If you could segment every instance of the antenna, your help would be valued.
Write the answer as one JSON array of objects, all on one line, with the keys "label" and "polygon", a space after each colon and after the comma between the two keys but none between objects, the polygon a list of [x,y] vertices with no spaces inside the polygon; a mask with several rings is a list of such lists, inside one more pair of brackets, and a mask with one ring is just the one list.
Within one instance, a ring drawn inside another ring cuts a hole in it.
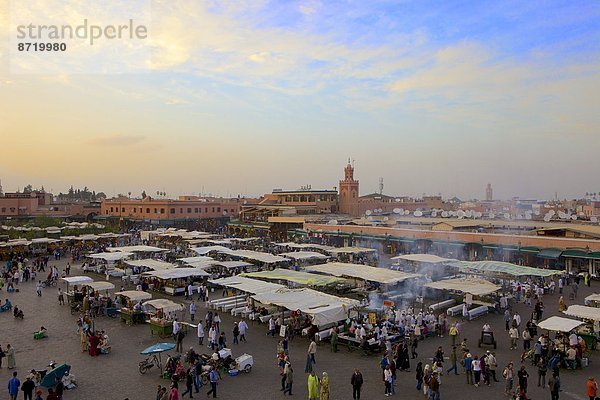
[{"label": "antenna", "polygon": [[380,177],[379,180],[379,194],[381,195],[383,194],[384,182],[383,177]]}]

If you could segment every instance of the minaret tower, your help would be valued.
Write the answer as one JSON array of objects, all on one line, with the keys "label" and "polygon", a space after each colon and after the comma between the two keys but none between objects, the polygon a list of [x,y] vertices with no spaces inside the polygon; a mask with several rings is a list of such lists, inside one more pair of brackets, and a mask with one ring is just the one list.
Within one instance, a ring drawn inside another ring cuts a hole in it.
[{"label": "minaret tower", "polygon": [[349,157],[347,166],[344,169],[344,180],[339,181],[339,204],[340,212],[354,216],[359,216],[359,208],[358,204],[359,190],[359,181],[354,179],[354,168]]}]

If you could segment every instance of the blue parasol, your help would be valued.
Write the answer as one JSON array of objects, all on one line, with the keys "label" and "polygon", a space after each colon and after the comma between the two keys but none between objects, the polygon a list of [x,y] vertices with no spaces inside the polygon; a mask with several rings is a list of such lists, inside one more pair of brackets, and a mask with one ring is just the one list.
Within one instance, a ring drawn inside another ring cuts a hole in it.
[{"label": "blue parasol", "polygon": [[65,373],[70,371],[70,365],[62,364],[51,370],[46,373],[39,386],[46,388],[50,388],[55,386],[58,380],[62,379]]},{"label": "blue parasol", "polygon": [[174,349],[177,345],[173,343],[158,343],[156,344],[151,346],[143,350],[140,354],[145,355],[160,353],[170,350]]}]

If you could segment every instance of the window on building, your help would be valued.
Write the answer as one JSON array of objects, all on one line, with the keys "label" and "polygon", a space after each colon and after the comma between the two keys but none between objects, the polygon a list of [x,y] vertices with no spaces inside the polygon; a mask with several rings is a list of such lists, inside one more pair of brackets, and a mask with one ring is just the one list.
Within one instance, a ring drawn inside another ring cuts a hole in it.
[{"label": "window on building", "polygon": [[149,214],[150,212],[150,208],[146,208],[146,213]]},{"label": "window on building", "polygon": [[191,208],[187,208],[187,212],[188,214],[192,212],[192,209]]},{"label": "window on building", "polygon": [[212,211],[214,214],[215,210],[215,207],[212,207]]},{"label": "window on building", "polygon": [[113,212],[113,207],[111,207],[110,210],[110,212]]},{"label": "window on building", "polygon": [[134,207],[133,209],[133,213],[136,213],[137,212],[137,208]]},{"label": "window on building", "polygon": [[175,212],[175,208],[171,208],[170,211],[171,214],[175,214],[176,210]]},{"label": "window on building", "polygon": [[208,213],[208,207],[205,207],[205,212]]},{"label": "window on building", "polygon": [[161,208],[160,211],[161,214],[164,214],[165,210],[164,208]]},{"label": "window on building", "polygon": [[183,208],[180,208],[180,213],[183,214]]},{"label": "window on building", "polygon": [[231,209],[230,212],[233,213],[235,212],[234,209]]},{"label": "window on building", "polygon": [[198,213],[199,211],[198,212],[199,209],[198,208],[194,208],[194,213]]},{"label": "window on building", "polygon": [[6,208],[4,206],[2,209],[2,212],[6,212]]},{"label": "window on building", "polygon": [[109,213],[109,211],[107,209],[106,212],[107,216]]},{"label": "window on building", "polygon": [[121,209],[121,212],[125,212],[125,208],[123,206]]},{"label": "window on building", "polygon": [[221,212],[221,208],[219,207],[217,207],[217,212]]},{"label": "window on building", "polygon": [[155,214],[159,212],[158,211],[157,208],[154,208],[154,212]]}]

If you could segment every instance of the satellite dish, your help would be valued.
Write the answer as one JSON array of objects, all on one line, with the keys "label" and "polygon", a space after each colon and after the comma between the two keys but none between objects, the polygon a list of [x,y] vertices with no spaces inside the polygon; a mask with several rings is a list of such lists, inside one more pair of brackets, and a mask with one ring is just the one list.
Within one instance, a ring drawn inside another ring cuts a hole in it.
[{"label": "satellite dish", "polygon": [[524,218],[522,214],[517,214],[517,220],[522,220]]},{"label": "satellite dish", "polygon": [[443,218],[447,218],[449,215],[447,211],[442,211],[441,215]]},{"label": "satellite dish", "polygon": [[385,216],[383,219],[383,221],[388,221],[389,219],[389,217]]},{"label": "satellite dish", "polygon": [[573,220],[577,220],[578,216],[577,218],[577,215],[572,215],[571,218]]},{"label": "satellite dish", "polygon": [[402,208],[400,208],[399,214],[402,214],[400,215],[404,214],[404,209]]},{"label": "satellite dish", "polygon": [[482,212],[476,212],[475,214],[475,218],[482,218],[483,214]]},{"label": "satellite dish", "polygon": [[402,211],[398,208],[394,208],[393,211],[395,214],[400,214],[401,212]]},{"label": "satellite dish", "polygon": [[473,216],[473,212],[471,210],[467,210],[465,213],[465,215],[467,218],[471,218]]},{"label": "satellite dish", "polygon": [[543,219],[544,219],[545,222],[550,222],[551,218],[548,214],[546,214]]},{"label": "satellite dish", "polygon": [[495,219],[495,217],[496,217],[494,213],[490,212],[488,215],[488,218],[491,219]]},{"label": "satellite dish", "polygon": [[397,198],[394,200],[397,202],[401,202],[401,199]]},{"label": "satellite dish", "polygon": [[505,219],[510,219],[510,214],[508,213],[504,213],[504,215],[503,215]]},{"label": "satellite dish", "polygon": [[338,223],[338,221],[334,219],[335,220],[329,220],[327,224],[330,225],[337,225]]},{"label": "satellite dish", "polygon": [[598,218],[594,216],[593,215],[590,219],[590,220],[592,223],[596,223],[598,222]]},{"label": "satellite dish", "polygon": [[535,210],[534,213],[537,217],[538,216],[541,214],[539,210]]},{"label": "satellite dish", "polygon": [[367,218],[370,222],[371,220],[372,222],[373,218],[372,216],[368,216]]},{"label": "satellite dish", "polygon": [[532,214],[526,214],[525,216],[527,220],[531,220],[532,218]]},{"label": "satellite dish", "polygon": [[432,211],[431,213],[431,217],[433,217],[433,218],[437,217],[437,213],[436,211]]},{"label": "satellite dish", "polygon": [[405,210],[404,213],[404,215],[410,215],[410,211],[409,210]]},{"label": "satellite dish", "polygon": [[369,216],[373,213],[372,212],[371,210],[366,210],[365,215]]},{"label": "satellite dish", "polygon": [[424,214],[422,212],[417,210],[417,211],[414,212],[414,216],[416,217],[420,217]]},{"label": "satellite dish", "polygon": [[547,214],[551,215],[549,216],[554,216],[556,214],[555,210],[551,209]]},{"label": "satellite dish", "polygon": [[457,218],[463,218],[465,216],[465,212],[461,210],[460,210],[455,214],[459,217]]}]

